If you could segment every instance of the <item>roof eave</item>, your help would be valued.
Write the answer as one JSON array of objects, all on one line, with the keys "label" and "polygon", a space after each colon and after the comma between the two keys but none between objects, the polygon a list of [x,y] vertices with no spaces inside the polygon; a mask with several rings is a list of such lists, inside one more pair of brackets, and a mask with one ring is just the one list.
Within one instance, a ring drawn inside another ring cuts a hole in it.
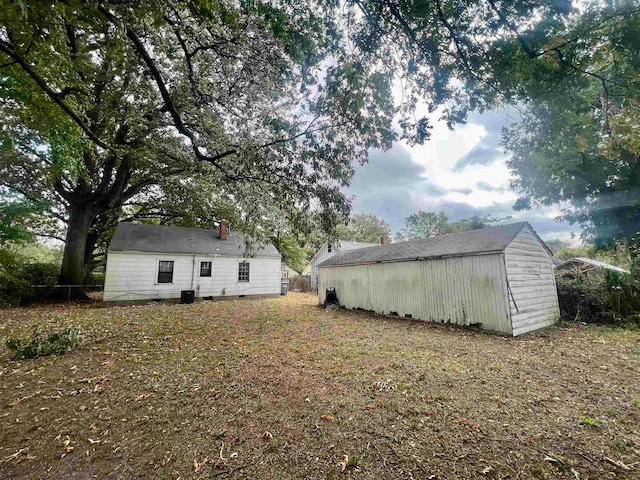
[{"label": "roof eave", "polygon": [[373,261],[358,263],[331,264],[327,265],[318,264],[318,268],[340,267],[345,266],[374,265],[378,264],[395,263],[419,261],[442,259],[450,258],[463,257],[482,255],[490,255],[503,253],[504,249],[487,251],[477,252],[472,252],[461,254],[453,254],[433,256],[420,257],[392,260],[387,260]]}]

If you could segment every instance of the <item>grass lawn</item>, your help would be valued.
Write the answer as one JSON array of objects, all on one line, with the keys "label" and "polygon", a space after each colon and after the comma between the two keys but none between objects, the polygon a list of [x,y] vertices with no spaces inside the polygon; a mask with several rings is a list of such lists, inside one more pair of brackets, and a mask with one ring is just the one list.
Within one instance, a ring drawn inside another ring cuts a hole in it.
[{"label": "grass lawn", "polygon": [[0,336],[29,336],[35,324],[47,332],[77,325],[83,330],[79,349],[63,356],[11,362],[7,348],[0,350],[0,479],[43,478],[261,478],[378,478],[455,479],[462,478],[557,479],[640,478],[640,332],[570,326],[514,339],[459,328],[357,312],[322,310],[313,295],[291,293],[288,297],[269,300],[106,308],[95,305],[58,305],[0,311]]}]

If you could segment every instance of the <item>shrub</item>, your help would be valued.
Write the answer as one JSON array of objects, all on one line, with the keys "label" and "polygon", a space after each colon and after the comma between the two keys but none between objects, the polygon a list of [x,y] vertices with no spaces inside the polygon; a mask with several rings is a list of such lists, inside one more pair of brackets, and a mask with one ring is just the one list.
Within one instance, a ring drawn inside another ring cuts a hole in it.
[{"label": "shrub", "polygon": [[40,288],[36,291],[30,285],[43,285],[51,287],[56,283],[59,270],[57,265],[49,263],[26,263],[25,258],[11,251],[0,249],[0,307],[9,307],[27,304],[37,298],[45,298],[51,295],[52,288]]},{"label": "shrub", "polygon": [[36,332],[35,336],[31,340],[27,342],[23,340],[14,338],[6,338],[2,340],[12,353],[12,360],[31,359],[41,356],[57,355],[75,349],[78,343],[80,330],[77,326],[63,331],[54,333],[45,338],[41,337],[40,332]]},{"label": "shrub", "polygon": [[622,275],[616,272],[605,274],[602,281],[580,282],[575,278],[564,275],[557,275],[556,281],[557,285],[559,302],[562,318],[569,321],[577,320],[589,323],[608,323],[629,326],[640,326],[640,278],[638,274]]}]

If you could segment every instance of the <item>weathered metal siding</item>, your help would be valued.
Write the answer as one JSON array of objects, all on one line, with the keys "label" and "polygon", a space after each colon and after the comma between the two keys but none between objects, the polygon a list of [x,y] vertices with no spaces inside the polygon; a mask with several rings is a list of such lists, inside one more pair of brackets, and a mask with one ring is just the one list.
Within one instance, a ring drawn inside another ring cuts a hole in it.
[{"label": "weathered metal siding", "polygon": [[323,303],[327,287],[335,287],[340,304],[347,308],[360,308],[385,314],[396,313],[400,316],[411,315],[412,318],[460,325],[481,324],[483,329],[512,334],[507,304],[505,272],[501,253],[472,256],[366,265],[323,267],[319,269],[319,302]]},{"label": "weathered metal siding", "polygon": [[514,336],[532,331],[555,324],[559,318],[559,309],[556,285],[551,256],[527,225],[505,250],[505,261],[510,294],[510,306]]}]

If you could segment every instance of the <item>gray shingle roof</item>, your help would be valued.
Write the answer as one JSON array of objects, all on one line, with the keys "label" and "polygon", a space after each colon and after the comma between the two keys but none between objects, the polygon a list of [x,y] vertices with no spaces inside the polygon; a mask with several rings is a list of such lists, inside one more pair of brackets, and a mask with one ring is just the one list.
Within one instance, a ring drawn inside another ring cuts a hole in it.
[{"label": "gray shingle roof", "polygon": [[408,241],[376,246],[340,253],[325,261],[318,266],[321,267],[403,261],[446,256],[462,256],[476,253],[499,252],[504,250],[513,240],[528,222],[520,222],[511,224],[443,235],[435,237]]},{"label": "gray shingle roof", "polygon": [[[245,255],[245,244],[243,236],[230,230],[226,241],[219,240],[219,230],[202,229],[127,223],[119,223],[113,238],[107,251],[133,251],[140,252],[188,254],[203,254],[240,257]],[[251,256],[262,257],[281,257],[274,245],[269,244],[262,247],[255,247]]]}]

